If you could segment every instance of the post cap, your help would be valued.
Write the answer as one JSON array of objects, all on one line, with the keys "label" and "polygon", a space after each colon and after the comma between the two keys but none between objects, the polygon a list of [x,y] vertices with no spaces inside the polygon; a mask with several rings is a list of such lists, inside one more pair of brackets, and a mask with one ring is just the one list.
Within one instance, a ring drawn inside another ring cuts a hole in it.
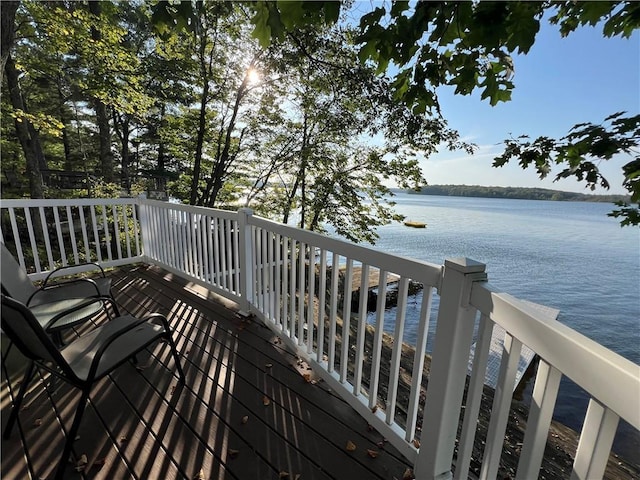
[{"label": "post cap", "polygon": [[456,257],[458,258],[445,259],[445,268],[449,268],[466,274],[469,273],[473,273],[484,272],[486,268],[486,264],[470,259],[466,257]]}]

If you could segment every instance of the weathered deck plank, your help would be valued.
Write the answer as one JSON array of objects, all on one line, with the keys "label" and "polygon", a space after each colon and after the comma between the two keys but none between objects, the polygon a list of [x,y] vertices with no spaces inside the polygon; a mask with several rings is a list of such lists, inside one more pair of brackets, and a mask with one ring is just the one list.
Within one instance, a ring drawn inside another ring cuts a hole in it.
[{"label": "weathered deck plank", "polygon": [[[140,371],[127,363],[94,387],[74,448],[76,455],[86,454],[89,463],[82,475],[67,468],[67,478],[107,479],[113,478],[197,478],[201,469],[206,479],[278,479],[286,471],[291,479],[350,479],[355,478],[380,479],[401,478],[408,462],[387,443],[381,448],[382,436],[368,428],[364,420],[324,384],[307,382],[297,370],[298,358],[284,348],[272,332],[259,324],[239,318],[228,304],[202,288],[154,267],[138,266],[111,271],[114,291],[121,310],[140,316],[154,311],[168,315],[187,378],[186,386],[176,388],[177,380],[173,361],[166,346],[158,345],[138,360],[144,368]],[[51,383],[46,375],[43,382],[36,384],[26,399],[30,407],[20,413],[19,422],[24,434],[24,443],[16,428],[11,438],[2,442],[2,478],[37,478],[52,475],[61,451],[65,436],[58,419],[70,425],[79,394],[60,382]],[[2,420],[7,419],[10,403],[7,375],[3,371]],[[357,451],[346,452],[347,440],[357,445]],[[367,456],[367,449],[380,450],[376,459]],[[9,373],[12,387],[19,381]],[[34,423],[39,417],[43,423],[35,428]]]}]

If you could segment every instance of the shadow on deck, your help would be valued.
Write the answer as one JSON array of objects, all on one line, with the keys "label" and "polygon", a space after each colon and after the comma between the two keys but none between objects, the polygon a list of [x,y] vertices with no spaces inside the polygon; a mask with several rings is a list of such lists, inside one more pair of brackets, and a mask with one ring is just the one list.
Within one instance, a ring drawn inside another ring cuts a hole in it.
[{"label": "shadow on deck", "polygon": [[[115,295],[122,311],[138,316],[157,311],[169,317],[187,379],[186,387],[179,387],[167,346],[159,345],[139,359],[142,369],[126,364],[94,387],[75,445],[75,458],[86,455],[87,465],[79,472],[67,468],[67,478],[108,479],[114,478],[169,479],[382,479],[403,478],[408,462],[342,400],[322,382],[313,380],[313,373],[288,350],[269,329],[236,315],[235,306],[188,282],[156,267],[137,265],[111,271]],[[11,438],[2,442],[2,478],[51,478],[65,443],[62,425],[69,427],[79,394],[73,389],[42,374],[32,387]],[[13,347],[2,367],[1,413],[3,422],[8,417],[12,398],[21,379],[20,369],[25,360]],[[349,441],[357,447],[353,452],[345,448]],[[3,338],[3,356],[8,346]]]}]

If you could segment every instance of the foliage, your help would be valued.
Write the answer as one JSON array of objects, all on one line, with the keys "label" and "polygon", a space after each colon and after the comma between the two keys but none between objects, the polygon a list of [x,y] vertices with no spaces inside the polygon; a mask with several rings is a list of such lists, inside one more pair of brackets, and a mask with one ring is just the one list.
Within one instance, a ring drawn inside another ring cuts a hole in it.
[{"label": "foliage", "polygon": [[430,185],[423,186],[418,190],[407,191],[407,193],[426,195],[451,196],[491,198],[503,198],[560,201],[584,201],[606,203],[611,203],[628,200],[628,197],[620,195],[590,195],[581,193],[561,191],[541,188],[515,187],[505,187],[469,185]]},{"label": "foliage", "polygon": [[[36,158],[43,169],[63,170],[114,181],[128,190],[139,184],[150,190],[168,191],[182,201],[209,206],[249,204],[264,214],[286,220],[299,212],[299,226],[317,230],[327,223],[347,238],[374,240],[374,227],[397,218],[385,200],[390,180],[406,189],[424,183],[416,158],[434,152],[437,147],[471,150],[448,126],[440,111],[436,89],[447,86],[463,96],[477,90],[493,105],[509,99],[514,86],[512,53],[525,53],[533,46],[542,18],[549,18],[565,35],[583,25],[601,25],[604,35],[630,36],[638,26],[640,6],[631,2],[395,2],[373,5],[355,28],[347,28],[339,16],[349,11],[351,1],[228,2],[176,1],[128,2],[101,1],[99,5],[76,2],[43,2],[23,0],[16,14],[16,40],[11,49],[25,106],[10,105],[3,83],[2,119],[14,118],[29,124],[31,138],[39,147]],[[607,184],[597,168],[597,160],[632,151],[637,145],[637,118],[618,115],[606,119],[605,126],[580,125],[562,139],[512,140],[501,157],[503,163],[513,158],[542,170],[555,163],[566,165],[564,173],[592,184]],[[25,155],[9,122],[2,121],[2,150],[16,155],[3,156],[3,171],[15,172],[24,184]],[[625,165],[625,185],[636,203],[639,178],[637,160]],[[634,223],[634,208],[623,204],[617,214],[623,222]],[[98,158],[113,156],[114,167]],[[259,72],[259,81],[249,75],[251,70]],[[528,151],[540,151],[536,158]]]},{"label": "foliage", "polygon": [[[600,26],[604,36],[630,37],[640,26],[640,4],[632,2],[422,2],[397,1],[378,6],[360,18],[360,34],[356,40],[360,47],[360,60],[373,62],[380,74],[387,72],[392,65],[397,70],[392,85],[395,99],[411,108],[414,113],[440,111],[436,91],[439,86],[455,87],[455,93],[466,95],[480,88],[482,99],[488,99],[491,105],[510,100],[515,69],[511,55],[515,53],[527,53],[535,42],[542,18],[546,14],[564,37],[582,25]],[[608,189],[609,183],[599,172],[596,163],[637,147],[638,137],[633,132],[638,117],[624,117],[616,113],[605,121],[614,120],[612,133],[591,124],[576,125],[568,135],[558,140],[541,138],[529,149],[523,145],[518,150],[513,141],[506,141],[507,149],[495,162],[496,167],[502,165],[510,158],[518,157],[524,169],[534,161],[542,178],[546,175],[551,151],[555,152],[554,163],[567,165],[558,177],[575,177],[592,188],[598,183]],[[269,15],[269,20],[256,22],[256,37],[280,38],[282,29],[292,30],[291,25],[307,24],[309,18],[298,11],[278,10],[280,3],[263,2],[262,15]],[[639,202],[638,185],[640,175],[637,158],[624,166],[624,187],[630,192],[633,203]],[[624,203],[610,215],[622,218],[622,225],[638,224],[639,210]],[[317,2],[315,9],[335,9],[333,2]],[[534,160],[530,159],[538,148],[540,155]]]},{"label": "foliage", "polygon": [[540,178],[546,178],[551,171],[553,164],[564,165],[563,169],[556,175],[555,179],[574,177],[579,181],[585,182],[587,187],[593,190],[599,185],[604,188],[609,189],[609,181],[600,173],[597,162],[610,159],[619,154],[635,155],[635,158],[623,166],[624,178],[623,186],[630,192],[630,201],[639,207],[633,207],[625,202],[619,202],[620,210],[616,210],[609,215],[622,218],[621,225],[638,225],[640,202],[640,157],[637,150],[640,143],[640,114],[633,117],[624,117],[624,112],[619,112],[608,116],[601,125],[586,123],[575,125],[567,135],[558,140],[545,137],[540,137],[533,141],[529,141],[527,135],[505,141],[505,152],[494,159],[494,166],[499,167],[504,165],[512,159],[517,159],[522,168],[534,167]]}]

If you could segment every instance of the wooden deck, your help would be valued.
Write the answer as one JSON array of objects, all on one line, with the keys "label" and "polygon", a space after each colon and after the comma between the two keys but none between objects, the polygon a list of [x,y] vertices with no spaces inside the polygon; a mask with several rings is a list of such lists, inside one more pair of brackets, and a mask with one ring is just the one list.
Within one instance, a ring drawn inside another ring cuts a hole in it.
[{"label": "wooden deck", "polygon": [[[310,381],[314,374],[278,341],[269,329],[237,316],[232,305],[204,290],[153,266],[133,266],[112,271],[115,295],[122,310],[140,316],[153,312],[165,313],[171,322],[187,379],[185,387],[177,387],[177,377],[166,346],[159,345],[139,360],[145,367],[139,371],[128,363],[95,386],[75,444],[75,458],[86,455],[88,463],[82,472],[76,473],[72,464],[67,470],[67,478],[106,479],[323,479],[402,479],[408,464],[403,457],[322,382]],[[69,427],[79,394],[75,390],[45,375],[34,382],[10,439],[2,441],[1,477],[6,479],[51,478],[62,450],[64,435],[61,423]],[[21,378],[19,370],[25,359],[12,347],[9,358],[2,365],[1,411],[3,424],[9,414],[11,399]],[[347,441],[356,445],[355,451],[346,451]],[[3,355],[8,346],[3,339]]]}]

